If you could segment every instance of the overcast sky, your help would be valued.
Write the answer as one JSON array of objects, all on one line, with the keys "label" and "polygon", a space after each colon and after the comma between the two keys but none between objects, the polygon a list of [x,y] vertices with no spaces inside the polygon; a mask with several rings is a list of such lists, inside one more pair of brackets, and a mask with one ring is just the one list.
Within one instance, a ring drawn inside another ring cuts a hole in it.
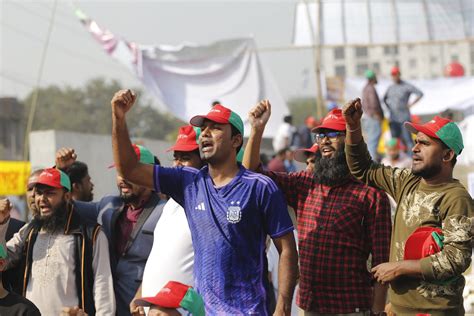
[{"label": "overcast sky", "polygon": [[[253,35],[259,48],[283,47],[291,45],[296,1],[285,0],[271,1],[199,1],[195,0],[181,1],[88,1],[80,0],[73,3],[103,27],[131,41],[144,44],[178,44],[184,41],[206,44],[221,39]],[[54,1],[11,1],[1,0],[0,39],[1,52],[0,59],[0,96],[9,96],[24,97],[35,85]],[[59,0],[54,25],[40,86],[52,84],[80,86],[89,79],[100,76],[120,80],[124,86],[142,86],[126,69],[106,55],[74,15],[72,1]],[[285,99],[298,94],[314,94],[312,51],[308,50],[290,50],[264,51],[259,54],[263,61],[270,69]]]}]

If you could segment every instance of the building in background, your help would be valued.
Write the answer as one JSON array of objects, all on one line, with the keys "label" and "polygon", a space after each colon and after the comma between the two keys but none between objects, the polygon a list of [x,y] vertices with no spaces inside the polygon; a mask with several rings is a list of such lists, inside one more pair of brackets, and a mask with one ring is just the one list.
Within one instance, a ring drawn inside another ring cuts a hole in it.
[{"label": "building in background", "polygon": [[390,77],[390,69],[395,65],[400,67],[404,79],[432,79],[445,76],[445,69],[447,65],[456,62],[462,65],[466,76],[474,76],[474,40],[457,40],[447,43],[433,43],[388,45],[342,46],[326,47],[322,49],[322,65],[325,75],[329,77],[362,77],[367,69],[371,69],[380,77]]}]

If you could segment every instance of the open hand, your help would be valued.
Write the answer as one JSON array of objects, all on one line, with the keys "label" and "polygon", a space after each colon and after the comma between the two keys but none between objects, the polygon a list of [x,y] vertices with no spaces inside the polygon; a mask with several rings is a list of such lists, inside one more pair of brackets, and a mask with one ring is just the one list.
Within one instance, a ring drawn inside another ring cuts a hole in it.
[{"label": "open hand", "polygon": [[119,90],[119,91],[115,93],[111,101],[112,111],[115,117],[119,119],[123,119],[126,113],[128,112],[135,102],[137,97],[136,93],[129,89]]},{"label": "open hand", "polygon": [[260,129],[264,129],[271,115],[271,106],[270,101],[266,99],[261,101],[250,110],[248,116],[249,122],[252,128]]}]

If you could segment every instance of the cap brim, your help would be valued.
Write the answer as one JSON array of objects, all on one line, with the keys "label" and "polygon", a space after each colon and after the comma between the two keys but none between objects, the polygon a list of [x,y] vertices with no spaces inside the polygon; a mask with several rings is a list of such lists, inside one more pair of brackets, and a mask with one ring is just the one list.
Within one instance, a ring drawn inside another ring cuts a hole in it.
[{"label": "cap brim", "polygon": [[192,117],[189,122],[192,125],[196,127],[201,127],[206,119],[220,124],[227,124],[229,123],[228,119],[226,119],[218,117],[206,115],[199,115]]},{"label": "cap brim", "polygon": [[409,122],[405,122],[404,125],[405,128],[412,133],[415,134],[419,132],[421,132],[425,134],[430,137],[438,139],[440,138],[435,134],[435,132],[429,129],[422,125],[416,124]]},{"label": "cap brim", "polygon": [[318,132],[318,130],[323,129],[328,129],[338,131],[345,131],[346,129],[345,123],[344,125],[338,124],[322,124],[312,129],[311,132],[314,133]]},{"label": "cap brim", "polygon": [[190,152],[195,150],[199,148],[199,145],[175,145],[166,150],[166,152],[175,151]]},{"label": "cap brim", "polygon": [[168,308],[177,308],[181,307],[179,305],[171,304],[169,303],[167,299],[165,302],[158,297],[141,297],[143,298],[135,299],[135,301],[134,301],[136,305],[141,306],[145,306],[145,307],[154,305],[157,306]]}]

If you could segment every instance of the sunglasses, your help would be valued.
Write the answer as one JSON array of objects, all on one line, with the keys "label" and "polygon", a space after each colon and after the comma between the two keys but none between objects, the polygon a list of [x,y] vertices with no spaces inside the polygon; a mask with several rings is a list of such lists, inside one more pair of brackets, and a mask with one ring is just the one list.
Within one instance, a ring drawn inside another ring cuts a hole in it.
[{"label": "sunglasses", "polygon": [[329,132],[323,133],[316,133],[315,135],[315,139],[317,142],[321,142],[323,139],[327,137],[330,141],[336,141],[339,136],[341,136],[345,135],[345,132],[333,131]]}]

